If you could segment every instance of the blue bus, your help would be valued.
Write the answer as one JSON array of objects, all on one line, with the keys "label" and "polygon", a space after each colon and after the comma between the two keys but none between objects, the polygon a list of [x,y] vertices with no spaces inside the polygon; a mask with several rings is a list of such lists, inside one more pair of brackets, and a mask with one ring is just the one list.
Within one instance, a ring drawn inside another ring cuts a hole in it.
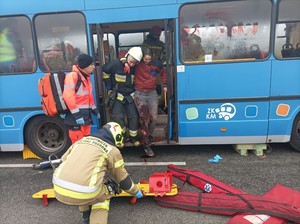
[{"label": "blue bus", "polygon": [[[59,0],[45,1],[41,4],[31,0],[25,2],[0,0],[0,151],[22,151],[26,143],[36,155],[45,158],[54,153],[60,156],[66,150],[70,143],[67,132],[60,117],[47,117],[43,112],[37,87],[38,80],[48,71],[69,71],[78,53],[86,53],[92,55],[97,65],[93,78],[95,100],[101,112],[101,121],[95,120],[91,130],[96,131],[102,123],[109,121],[109,111],[106,104],[107,97],[102,78],[102,65],[109,59],[121,57],[131,46],[141,46],[152,26],[157,25],[163,29],[161,37],[166,49],[166,57],[165,64],[168,76],[168,91],[166,95],[160,94],[161,105],[156,133],[157,144],[179,144],[183,145],[218,144],[229,144],[238,145],[249,144],[290,143],[293,148],[300,150],[300,0],[154,0],[127,1]],[[162,85],[158,82],[158,93]]]}]

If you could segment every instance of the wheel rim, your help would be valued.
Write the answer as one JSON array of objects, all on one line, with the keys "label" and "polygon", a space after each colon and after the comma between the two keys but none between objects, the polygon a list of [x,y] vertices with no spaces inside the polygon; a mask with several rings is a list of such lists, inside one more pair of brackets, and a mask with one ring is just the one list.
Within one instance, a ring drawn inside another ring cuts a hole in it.
[{"label": "wheel rim", "polygon": [[60,149],[65,145],[64,139],[66,139],[64,135],[65,135],[63,130],[61,126],[58,124],[54,122],[43,122],[38,126],[35,137],[36,135],[36,141],[41,147],[44,151],[51,152],[56,152]]}]

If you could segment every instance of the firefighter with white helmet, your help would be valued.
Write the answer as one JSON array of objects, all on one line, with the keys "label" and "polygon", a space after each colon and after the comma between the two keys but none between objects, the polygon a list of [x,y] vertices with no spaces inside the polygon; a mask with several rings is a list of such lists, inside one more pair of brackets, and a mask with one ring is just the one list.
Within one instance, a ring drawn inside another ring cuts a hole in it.
[{"label": "firefighter with white helmet", "polygon": [[114,59],[108,62],[102,67],[103,73],[103,77],[108,94],[109,98],[109,106],[111,110],[111,120],[120,124],[125,134],[126,130],[124,116],[127,115],[129,137],[134,146],[139,146],[140,144],[138,133],[139,122],[138,117],[138,113],[134,103],[134,97],[135,87],[134,88],[135,73],[134,72],[135,66],[142,58],[142,49],[139,47],[132,47],[126,54],[124,58],[118,59]]},{"label": "firefighter with white helmet", "polygon": [[[120,125],[115,122],[109,122],[94,134],[85,137],[73,144],[61,158],[62,162],[53,174],[53,181],[55,196],[61,202],[70,205],[79,205],[79,211],[83,213],[82,220],[83,224],[107,224],[110,198],[115,194],[120,193],[121,189],[139,198],[143,197],[142,193],[133,182],[126,170],[124,166],[124,160],[118,148],[123,144],[123,131]],[[110,175],[107,175],[108,171]]]}]

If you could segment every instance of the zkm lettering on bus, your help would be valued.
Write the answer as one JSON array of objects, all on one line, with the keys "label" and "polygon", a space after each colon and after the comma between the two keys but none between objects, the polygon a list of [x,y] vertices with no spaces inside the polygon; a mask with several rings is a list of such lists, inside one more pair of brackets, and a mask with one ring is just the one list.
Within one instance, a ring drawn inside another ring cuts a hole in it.
[{"label": "zkm lettering on bus", "polygon": [[227,121],[234,117],[236,113],[236,108],[233,104],[229,103],[224,103],[226,104],[222,104],[220,107],[214,108],[207,108],[207,112],[206,117],[207,120],[218,119],[223,119],[226,121]]}]

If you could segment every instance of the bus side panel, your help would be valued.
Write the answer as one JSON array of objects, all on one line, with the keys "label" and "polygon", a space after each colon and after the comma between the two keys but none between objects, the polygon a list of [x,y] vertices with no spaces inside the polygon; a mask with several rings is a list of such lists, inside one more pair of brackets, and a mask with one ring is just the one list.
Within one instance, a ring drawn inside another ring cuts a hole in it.
[{"label": "bus side panel", "polygon": [[[42,3],[35,0],[26,0],[26,3],[21,4],[19,0],[12,0],[6,1],[2,0],[0,4],[1,4],[0,11],[0,15],[19,14],[20,14],[20,10],[28,15],[29,14],[48,12],[64,11],[83,10],[84,8],[84,1],[78,1],[68,0],[60,1],[62,0],[43,1]],[[19,8],[22,7],[21,9]]]},{"label": "bus side panel", "polygon": [[85,12],[87,23],[105,23],[125,21],[123,20],[126,19],[126,21],[152,20],[168,18],[174,18],[177,16],[178,6],[176,5],[170,5],[167,12],[164,6],[153,6],[139,7],[138,10],[135,8],[126,8],[126,15],[124,15],[124,11],[123,8],[108,9],[100,10],[87,11]]},{"label": "bus side panel", "polygon": [[27,120],[31,117],[39,113],[35,112],[24,111],[22,112],[1,112],[0,115],[1,120],[0,127],[0,142],[1,146],[0,151],[23,151],[24,145],[24,136],[19,133],[23,133],[24,127]]},{"label": "bus side panel", "polygon": [[268,125],[267,116],[268,118],[268,102],[263,102],[237,103],[228,101],[225,103],[205,104],[185,105],[180,105],[179,114],[180,112],[180,122],[179,126],[180,136],[180,144],[214,144],[261,143],[266,142],[266,136]]},{"label": "bus side panel", "polygon": [[[154,0],[150,1],[146,0],[138,0],[140,1],[132,0],[123,1],[125,0],[104,1],[86,0],[85,2],[87,11],[88,10],[95,9],[107,9],[118,8],[123,10],[123,7],[129,8],[130,7],[146,7],[154,5],[159,5],[162,3],[161,0]],[[163,4],[177,4],[177,0],[164,0]],[[124,15],[124,11],[121,15],[123,16],[123,21],[127,20],[128,12]],[[157,16],[157,12],[149,11],[151,12]],[[137,14],[138,14],[137,9],[135,9],[136,13]]]},{"label": "bus side panel", "polygon": [[[268,122],[270,82],[271,64],[268,60],[263,62],[234,63],[230,64],[218,64],[191,66],[185,66],[185,72],[178,73],[178,86],[179,112],[178,116],[179,122],[179,142],[182,144],[217,144],[250,143],[265,143],[268,130]],[[194,100],[192,104],[183,100]]]},{"label": "bus side panel", "polygon": [[[268,141],[273,142],[288,142],[290,139],[291,132],[294,119],[300,110],[300,60],[277,60],[272,62],[272,69],[271,92],[271,97],[278,97],[287,96],[281,100],[272,100],[270,103],[270,111],[269,132]],[[295,99],[289,99],[289,97],[295,97]]]}]

